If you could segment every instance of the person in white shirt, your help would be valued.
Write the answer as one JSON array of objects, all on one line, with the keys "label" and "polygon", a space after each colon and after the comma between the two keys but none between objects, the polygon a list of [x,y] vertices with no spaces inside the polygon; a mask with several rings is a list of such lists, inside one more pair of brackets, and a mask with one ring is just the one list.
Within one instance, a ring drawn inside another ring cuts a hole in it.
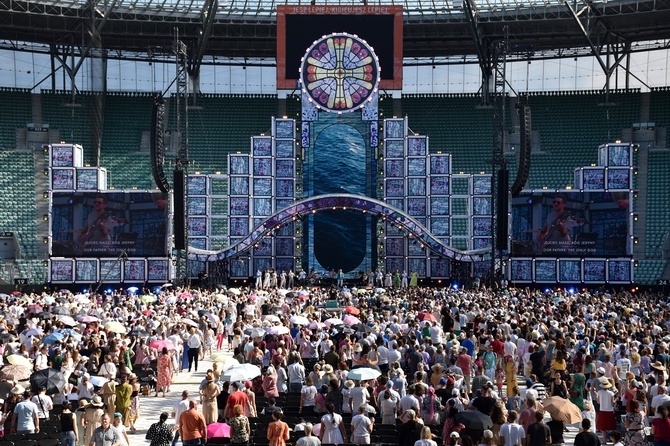
[{"label": "person in white shirt", "polygon": [[50,396],[46,395],[46,387],[41,387],[38,394],[32,397],[31,401],[37,405],[38,409],[38,417],[41,421],[49,419],[49,411],[53,409],[53,402]]},{"label": "person in white shirt", "polygon": [[35,357],[34,361],[34,365],[35,371],[37,371],[49,368],[48,363],[48,347],[43,345],[40,351]]},{"label": "person in white shirt", "polygon": [[189,410],[189,393],[187,389],[182,392],[182,399],[178,402],[175,405],[172,412],[172,416],[175,420],[175,434],[172,442],[172,446],[176,446],[179,439],[179,423],[180,415],[185,411]]},{"label": "person in white shirt", "polygon": [[352,409],[352,413],[355,413],[356,409],[367,404],[370,399],[370,395],[367,388],[363,384],[361,381],[358,386],[355,387],[351,390],[349,398],[350,406]]},{"label": "person in white shirt", "polygon": [[524,428],[516,422],[518,415],[516,411],[512,410],[508,414],[507,422],[501,426],[499,435],[503,442],[503,446],[511,446],[524,444],[525,434]]},{"label": "person in white shirt", "polygon": [[302,388],[303,383],[305,379],[305,369],[300,360],[298,360],[290,364],[287,368],[287,372],[289,384],[289,393],[300,393]]},{"label": "person in white shirt", "polygon": [[365,405],[358,408],[358,413],[352,419],[351,423],[353,443],[359,445],[370,444],[370,436],[373,430],[374,424],[374,418],[368,418],[365,414],[366,409]]}]

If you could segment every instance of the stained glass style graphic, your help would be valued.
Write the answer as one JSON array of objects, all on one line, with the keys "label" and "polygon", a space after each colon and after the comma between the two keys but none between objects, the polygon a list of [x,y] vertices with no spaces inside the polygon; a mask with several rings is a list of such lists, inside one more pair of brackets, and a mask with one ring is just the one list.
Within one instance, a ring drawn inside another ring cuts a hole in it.
[{"label": "stained glass style graphic", "polygon": [[303,94],[308,95],[316,106],[326,111],[338,112],[351,111],[362,108],[371,100],[373,93],[377,90],[380,79],[380,71],[377,57],[371,47],[363,40],[356,36],[343,33],[337,33],[325,36],[315,42],[308,50],[303,59],[301,69],[301,79]]}]

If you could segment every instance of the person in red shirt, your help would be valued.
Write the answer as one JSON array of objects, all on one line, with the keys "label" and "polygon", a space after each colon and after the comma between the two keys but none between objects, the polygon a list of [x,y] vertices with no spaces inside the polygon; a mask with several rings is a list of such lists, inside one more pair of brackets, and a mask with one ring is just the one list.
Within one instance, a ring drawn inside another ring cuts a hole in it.
[{"label": "person in red shirt", "polygon": [[230,418],[232,415],[232,409],[236,406],[234,405],[240,404],[244,408],[246,413],[249,409],[249,403],[247,394],[241,390],[241,386],[239,382],[233,382],[231,386],[233,391],[232,391],[227,400],[226,406],[224,410],[224,418]]}]

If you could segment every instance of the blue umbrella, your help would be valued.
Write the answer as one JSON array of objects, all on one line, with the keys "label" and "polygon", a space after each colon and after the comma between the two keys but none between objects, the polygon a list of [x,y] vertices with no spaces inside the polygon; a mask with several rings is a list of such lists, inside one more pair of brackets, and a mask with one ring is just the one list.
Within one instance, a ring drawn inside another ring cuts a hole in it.
[{"label": "blue umbrella", "polygon": [[57,342],[62,342],[63,338],[64,340],[64,335],[61,333],[56,332],[49,335],[43,338],[42,341],[43,344],[48,345],[53,344]]},{"label": "blue umbrella", "polygon": [[76,330],[69,328],[64,328],[66,329],[62,329],[55,333],[53,334],[57,334],[62,336],[63,335],[76,336],[80,334]]}]

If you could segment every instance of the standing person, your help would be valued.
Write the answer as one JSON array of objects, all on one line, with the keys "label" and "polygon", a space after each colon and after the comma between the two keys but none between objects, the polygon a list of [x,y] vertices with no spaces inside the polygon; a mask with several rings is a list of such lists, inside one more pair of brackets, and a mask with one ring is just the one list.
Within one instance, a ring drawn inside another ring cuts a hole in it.
[{"label": "standing person", "polygon": [[299,439],[296,443],[297,446],[321,446],[321,442],[319,438],[312,435],[313,427],[311,423],[307,423],[304,428],[304,436]]},{"label": "standing person", "polygon": [[552,444],[551,432],[549,427],[544,422],[544,411],[535,411],[535,422],[528,427],[526,438],[526,446],[544,446]]},{"label": "standing person", "polygon": [[582,419],[582,430],[575,437],[574,446],[600,446],[600,442],[598,438],[596,433],[589,431],[592,425],[590,419]]},{"label": "standing person", "polygon": [[311,374],[306,379],[305,385],[302,387],[301,392],[300,408],[299,412],[300,414],[311,415],[315,413],[314,409],[315,405],[315,398],[317,394],[317,389],[313,384],[313,380]]},{"label": "standing person", "polygon": [[189,348],[188,351],[188,370],[190,373],[194,364],[195,368],[196,373],[198,369],[198,361],[200,353],[200,349],[203,344],[202,340],[202,336],[197,332],[196,327],[191,327],[189,332],[190,334],[188,338],[187,344]]},{"label": "standing person", "polygon": [[[81,425],[85,430],[85,440],[84,444],[87,445],[91,442],[94,430],[100,426],[102,417],[105,413],[103,409],[103,403],[100,397],[96,395],[86,407],[83,415],[81,419]],[[110,419],[108,415],[107,416],[108,423]]]},{"label": "standing person", "polygon": [[39,427],[40,427],[38,414],[39,410],[36,404],[28,399],[29,393],[25,391],[23,400],[16,404],[12,417],[12,427],[17,434],[31,434],[39,432]]},{"label": "standing person", "polygon": [[563,433],[566,428],[564,422],[556,419],[552,415],[552,419],[546,423],[550,430],[552,445],[564,445],[565,443]]},{"label": "standing person", "polygon": [[596,399],[600,406],[596,419],[596,430],[602,432],[603,440],[606,444],[608,440],[607,431],[616,430],[615,403],[615,393],[611,390],[612,386],[611,382],[608,380],[600,384],[600,390],[598,390]]},{"label": "standing person", "polygon": [[49,419],[49,411],[53,409],[53,402],[50,396],[46,395],[46,387],[41,387],[38,394],[34,396],[31,400],[38,408],[38,416],[41,422],[43,422]]},{"label": "standing person", "polygon": [[670,445],[670,420],[668,416],[668,408],[665,406],[660,406],[657,410],[658,417],[652,419],[651,426],[651,433],[653,436],[653,442],[654,446],[666,446]]},{"label": "standing person", "polygon": [[625,417],[625,424],[626,432],[624,438],[624,443],[628,446],[647,446],[647,441],[644,429],[645,425],[644,420],[644,416],[642,412],[640,412],[640,405],[636,399],[630,401],[628,408],[629,409]]},{"label": "standing person", "polygon": [[229,419],[228,423],[230,426],[230,440],[231,444],[247,445],[249,442],[251,430],[250,429],[250,424],[248,419],[244,414],[244,408],[238,404],[233,407],[233,417]]},{"label": "standing person", "polygon": [[90,440],[87,444],[90,446],[120,446],[120,438],[116,429],[111,425],[109,416],[104,411],[100,419],[100,426],[96,428],[92,433]]},{"label": "standing person", "polygon": [[286,446],[286,442],[289,438],[289,428],[287,424],[280,419],[284,416],[282,411],[274,411],[272,414],[273,421],[269,423],[267,433],[267,438],[269,441],[270,446]]},{"label": "standing person", "polygon": [[72,411],[72,403],[66,402],[61,413],[58,417],[60,421],[61,429],[60,438],[61,446],[75,446],[79,441],[77,430],[76,416]]},{"label": "standing person", "polygon": [[132,373],[129,376],[128,380],[132,390],[130,398],[130,404],[128,412],[128,417],[126,420],[124,417],[124,426],[128,427],[133,435],[136,432],[135,423],[139,417],[140,411],[139,405],[141,388],[136,374]]},{"label": "standing person", "polygon": [[539,253],[549,253],[566,252],[571,242],[570,231],[578,224],[571,217],[570,211],[566,210],[567,200],[565,196],[561,195],[556,195],[552,203],[553,212],[550,212],[547,216],[546,225],[540,229],[537,237],[539,245]]},{"label": "standing person", "polygon": [[120,413],[114,413],[114,417],[112,425],[117,431],[119,435],[120,446],[129,446],[130,443],[125,426],[123,424],[123,419]]},{"label": "standing person", "polygon": [[413,446],[420,437],[421,430],[424,426],[417,421],[416,412],[412,409],[407,410],[401,417],[402,424],[397,428],[398,436],[398,446]]},{"label": "standing person", "polygon": [[218,419],[218,408],[216,396],[220,393],[220,389],[214,382],[214,378],[212,373],[207,373],[206,378],[206,383],[201,391],[200,391],[202,399],[202,410],[203,416],[207,425],[216,422]]},{"label": "standing person", "polygon": [[503,442],[502,446],[509,446],[520,445],[525,442],[525,432],[523,426],[517,423],[518,415],[515,410],[510,410],[508,413],[507,422],[501,426],[499,435]]},{"label": "standing person", "polygon": [[155,396],[158,397],[159,392],[163,392],[163,397],[165,397],[166,391],[170,387],[173,371],[172,364],[172,360],[170,356],[170,353],[167,347],[163,347],[157,361],[157,379]]},{"label": "standing person", "polygon": [[345,439],[346,437],[346,432],[341,414],[335,413],[335,405],[332,403],[326,403],[326,409],[327,413],[321,417],[320,436],[321,442],[324,444],[333,444],[337,445],[346,443]]},{"label": "standing person", "polygon": [[302,387],[305,380],[305,369],[302,362],[299,358],[294,358],[292,363],[287,367],[288,380],[289,384],[288,389],[290,393],[301,393]]},{"label": "standing person", "polygon": [[111,419],[114,415],[115,411],[116,393],[116,382],[113,380],[108,380],[102,387],[102,397],[104,405],[107,407],[107,412]]},{"label": "standing person", "polygon": [[262,386],[264,393],[265,398],[273,397],[278,398],[279,394],[277,386],[277,375],[273,367],[268,367],[268,368],[263,379]]},{"label": "standing person", "polygon": [[[116,399],[115,403],[116,407],[116,412],[120,412],[125,422],[128,422],[128,418],[131,404],[131,397],[133,390],[132,386],[128,382],[128,375],[123,374],[125,375],[121,375],[121,383],[116,386]],[[135,433],[132,429],[130,433]],[[101,405],[102,407],[102,401],[100,401]],[[93,405],[93,399],[92,402]]]},{"label": "standing person", "polygon": [[176,446],[176,444],[179,439],[179,421],[181,414],[189,409],[189,400],[188,402],[189,393],[187,389],[182,392],[182,397],[180,401],[176,403],[174,407],[172,412],[172,416],[175,420],[174,428],[175,432],[174,438],[172,442],[172,446]]},{"label": "standing person", "polygon": [[112,249],[112,239],[110,231],[118,226],[119,219],[113,217],[113,213],[107,210],[107,201],[105,195],[99,194],[94,198],[93,211],[88,214],[86,226],[82,227],[79,232],[77,239],[78,243],[78,251],[81,253],[111,253]]},{"label": "standing person", "polygon": [[373,430],[374,424],[374,418],[369,418],[365,415],[366,411],[366,405],[363,404],[358,407],[358,413],[351,419],[352,437],[352,443],[359,445],[370,444],[370,436]]},{"label": "standing person", "polygon": [[182,439],[183,446],[200,445],[207,442],[207,431],[205,421],[203,416],[197,409],[197,402],[194,400],[189,400],[189,409],[185,411],[180,415],[179,422],[179,432]]},{"label": "standing person", "polygon": [[[432,439],[433,435],[430,428],[428,426],[424,426],[421,431],[420,439],[415,442],[414,446],[437,446],[437,443]],[[486,436],[486,433],[491,431],[485,431],[484,433]]]},{"label": "standing person", "polygon": [[165,423],[168,418],[168,412],[162,412],[158,422],[151,425],[146,434],[145,439],[150,440],[150,446],[169,446],[173,438],[173,431],[172,427]]}]

